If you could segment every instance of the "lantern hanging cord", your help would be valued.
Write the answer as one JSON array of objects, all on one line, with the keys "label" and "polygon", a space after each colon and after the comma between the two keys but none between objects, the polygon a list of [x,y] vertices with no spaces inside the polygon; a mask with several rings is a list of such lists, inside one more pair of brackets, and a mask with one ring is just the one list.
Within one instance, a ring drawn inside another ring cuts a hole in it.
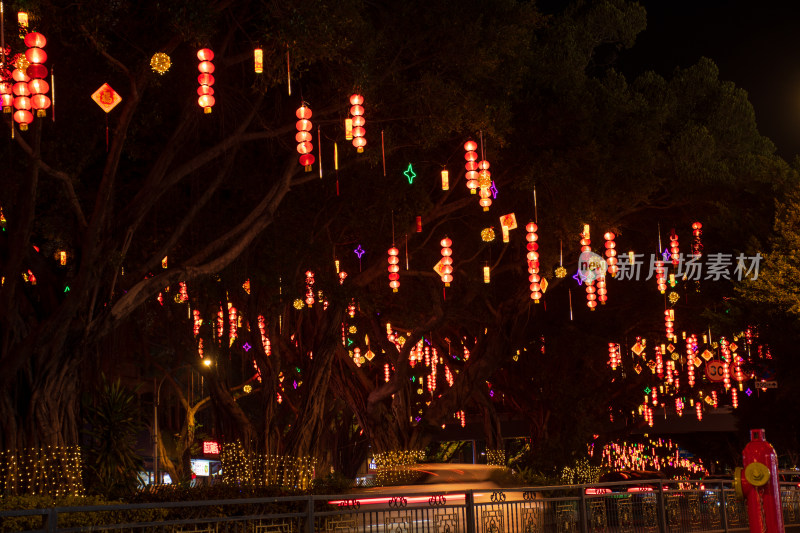
[{"label": "lantern hanging cord", "polygon": [[287,81],[288,95],[291,95],[291,78],[290,59],[290,55],[289,46],[287,42],[287,52],[286,56],[287,62]]},{"label": "lantern hanging cord", "polygon": [[482,129],[479,133],[481,145],[481,159],[484,160],[485,160],[485,155],[484,144],[483,140]]},{"label": "lantern hanging cord", "polygon": [[662,245],[660,227],[660,222],[657,223],[658,239],[658,253],[661,254],[662,252]]},{"label": "lantern hanging cord", "polygon": [[563,267],[563,239],[560,239],[560,266]]},{"label": "lantern hanging cord", "polygon": [[538,226],[538,210],[537,201],[536,188],[534,184],[533,189],[534,213],[534,221]]},{"label": "lantern hanging cord", "polygon": [[6,58],[5,53],[4,25],[4,6],[2,1],[0,1],[0,52],[2,55],[2,61],[0,64],[5,69]]},{"label": "lantern hanging cord", "polygon": [[391,219],[392,237],[392,241],[394,247],[395,239],[394,220],[394,213],[392,209],[391,214]]}]

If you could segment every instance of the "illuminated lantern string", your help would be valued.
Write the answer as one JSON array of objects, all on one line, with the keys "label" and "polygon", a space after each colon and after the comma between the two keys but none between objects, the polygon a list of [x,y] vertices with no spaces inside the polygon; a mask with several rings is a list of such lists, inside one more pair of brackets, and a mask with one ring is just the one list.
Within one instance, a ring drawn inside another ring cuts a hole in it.
[{"label": "illuminated lantern string", "polygon": [[255,48],[254,51],[254,67],[255,73],[259,74],[263,73],[263,50],[260,48]]},{"label": "illuminated lantern string", "polygon": [[716,391],[712,391],[712,397],[713,407],[716,408],[718,407],[718,398],[717,393]]},{"label": "illuminated lantern string", "polygon": [[26,74],[31,78],[28,83],[28,87],[30,91],[32,108],[36,110],[36,117],[44,117],[46,113],[46,109],[50,107],[51,103],[50,99],[46,93],[50,91],[50,86],[45,80],[48,74],[48,71],[44,64],[47,58],[47,54],[43,49],[46,44],[46,39],[41,33],[33,32],[26,35],[24,42],[28,48],[25,54],[26,58],[30,63],[26,70]]},{"label": "illuminated lantern string", "polygon": [[479,203],[483,210],[484,211],[488,211],[492,203],[492,195],[490,189],[492,185],[491,173],[488,169],[490,168],[490,162],[483,160],[478,163],[479,171],[479,175],[478,182],[480,189],[479,193],[480,197]]},{"label": "illuminated lantern string", "polygon": [[267,356],[271,356],[271,344],[269,338],[267,337],[266,324],[265,318],[262,314],[257,317],[258,322],[258,326],[261,337],[262,344],[264,351]]},{"label": "illuminated lantern string", "polygon": [[301,107],[296,110],[296,115],[299,120],[296,123],[297,132],[296,136],[297,146],[297,151],[301,154],[299,158],[299,163],[304,166],[305,172],[311,172],[315,157],[311,152],[313,151],[312,136],[311,132],[313,123],[309,120],[312,115],[311,109],[304,103]]},{"label": "illuminated lantern string", "polygon": [[203,359],[204,355],[203,344],[203,340],[201,337],[198,341],[198,354],[200,359]]},{"label": "illuminated lantern string", "polygon": [[306,278],[305,282],[306,286],[306,292],[305,303],[310,307],[312,307],[315,301],[314,293],[313,288],[315,282],[314,277],[314,273],[311,271],[307,271],[305,274]]},{"label": "illuminated lantern string", "polygon": [[365,124],[363,102],[364,104],[364,97],[359,94],[353,94],[350,98],[351,107],[349,112],[352,116],[352,140],[353,146],[357,148],[357,153],[362,153],[367,142],[365,138]]},{"label": "illuminated lantern string", "polygon": [[399,251],[394,244],[388,251],[388,263],[389,281],[390,279],[389,285],[393,292],[397,292],[400,285],[399,278],[399,259],[398,257]]},{"label": "illuminated lantern string", "polygon": [[208,114],[212,112],[212,108],[215,104],[214,91],[212,86],[216,82],[212,74],[215,70],[213,63],[214,55],[213,51],[207,48],[204,48],[198,51],[197,56],[200,62],[197,67],[200,72],[198,79],[199,86],[197,92],[199,96],[198,101],[199,106],[203,109],[204,113]]},{"label": "illuminated lantern string", "polygon": [[201,315],[199,310],[195,309],[193,312],[193,332],[194,336],[198,336],[200,332],[200,328],[202,324],[202,320]]},{"label": "illuminated lantern string", "polygon": [[384,379],[387,384],[390,380],[390,367],[389,363],[385,363],[384,366]]},{"label": "illuminated lantern string", "polygon": [[613,277],[615,277],[619,269],[618,264],[617,266],[618,260],[616,256],[615,243],[615,239],[616,235],[612,232],[608,232],[604,234],[605,244],[605,252],[607,267],[607,272]]},{"label": "illuminated lantern string", "polygon": [[31,112],[32,106],[30,96],[30,90],[28,86],[30,78],[23,69],[19,68],[19,61],[18,68],[13,69],[12,77],[15,82],[12,87],[12,91],[14,96],[13,105],[15,111],[13,117],[15,122],[17,122],[21,131],[26,131],[29,125],[33,120],[33,115]]},{"label": "illuminated lantern string", "polygon": [[537,304],[542,297],[541,284],[541,279],[539,273],[540,261],[539,263],[537,226],[534,222],[530,222],[526,225],[527,255],[527,263],[529,275],[529,288],[531,292],[530,298]]},{"label": "illuminated lantern string", "polygon": [[597,277],[596,283],[597,295],[597,299],[601,305],[605,305],[607,301],[607,291],[605,275]]},{"label": "illuminated lantern string", "polygon": [[655,262],[656,270],[656,276],[657,288],[663,295],[666,291],[666,279],[664,265],[663,261],[660,260]]},{"label": "illuminated lantern string", "polygon": [[659,347],[657,345],[654,350],[656,359],[656,373],[659,379],[662,379],[664,376],[664,365],[662,353]]},{"label": "illuminated lantern string", "polygon": [[686,348],[687,370],[687,381],[690,387],[693,387],[695,384],[695,373],[694,371],[695,353],[693,341],[694,343],[696,341],[696,337],[697,336],[693,335],[686,338]]},{"label": "illuminated lantern string", "polygon": [[609,359],[608,364],[611,366],[612,370],[616,370],[616,369],[619,364],[618,355],[619,357],[618,349],[618,345],[614,343],[609,343],[608,345]]},{"label": "illuminated lantern string", "polygon": [[675,406],[678,416],[682,416],[683,412],[684,405],[681,399],[676,397],[675,402]]},{"label": "illuminated lantern string", "polygon": [[702,256],[703,247],[702,240],[702,224],[699,222],[694,222],[692,225],[693,242],[692,243],[692,256],[698,259]]},{"label": "illuminated lantern string", "polygon": [[221,305],[217,315],[217,339],[221,339],[224,332],[224,313]]},{"label": "illuminated lantern string", "polygon": [[703,416],[702,413],[702,402],[699,402],[699,401],[695,403],[695,406],[697,418],[698,421],[702,421]]},{"label": "illuminated lantern string", "polygon": [[666,335],[667,339],[671,339],[674,335],[674,309],[669,309],[664,311],[665,321],[665,325]]},{"label": "illuminated lantern string", "polygon": [[14,97],[12,91],[12,83],[9,81],[2,80],[4,81],[0,81],[0,104],[2,107],[4,113],[12,113],[13,101]]},{"label": "illuminated lantern string", "polygon": [[461,427],[465,427],[466,423],[466,420],[465,413],[462,409],[460,412],[459,410],[458,416],[460,419],[460,421]]},{"label": "illuminated lantern string", "polygon": [[680,255],[679,246],[679,240],[674,228],[672,228],[669,238],[670,242],[670,254],[672,263],[676,268],[679,264],[679,259]]},{"label": "illuminated lantern string", "polygon": [[652,404],[653,406],[657,407],[659,403],[657,389],[653,388],[651,392]]},{"label": "illuminated lantern string", "polygon": [[[597,304],[597,299],[595,283],[595,279],[588,279],[584,281],[587,300],[587,305],[593,312],[596,308]],[[580,243],[582,253],[591,252],[590,226],[586,224],[582,233]]]},{"label": "illuminated lantern string", "polygon": [[477,149],[477,143],[471,140],[464,143],[466,165],[465,163],[466,173],[466,184],[471,194],[475,194],[479,184],[478,164],[477,162],[478,158]]},{"label": "illuminated lantern string", "polygon": [[453,281],[452,250],[450,247],[452,245],[452,241],[447,237],[446,237],[440,241],[442,247],[441,252],[442,257],[441,278],[446,288],[449,287],[451,282]]},{"label": "illuminated lantern string", "polygon": [[733,388],[732,390],[731,388],[731,398],[732,406],[734,409],[738,408],[738,394],[737,389]]},{"label": "illuminated lantern string", "polygon": [[228,303],[229,334],[229,336],[231,343],[237,338],[238,312],[236,308],[230,303]]}]

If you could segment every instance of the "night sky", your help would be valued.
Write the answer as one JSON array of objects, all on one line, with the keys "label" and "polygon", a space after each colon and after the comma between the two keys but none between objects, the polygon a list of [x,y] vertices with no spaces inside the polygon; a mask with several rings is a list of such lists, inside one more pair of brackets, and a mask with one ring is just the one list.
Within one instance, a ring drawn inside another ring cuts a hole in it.
[{"label": "night sky", "polygon": [[687,67],[695,64],[701,56],[709,57],[719,66],[721,79],[731,81],[747,91],[755,110],[759,130],[776,144],[779,154],[791,162],[800,151],[800,2],[793,1],[697,0],[645,0],[640,2],[648,11],[647,29],[640,34],[633,49],[620,55],[617,68],[632,76],[646,70],[652,70],[669,77],[676,66]]}]

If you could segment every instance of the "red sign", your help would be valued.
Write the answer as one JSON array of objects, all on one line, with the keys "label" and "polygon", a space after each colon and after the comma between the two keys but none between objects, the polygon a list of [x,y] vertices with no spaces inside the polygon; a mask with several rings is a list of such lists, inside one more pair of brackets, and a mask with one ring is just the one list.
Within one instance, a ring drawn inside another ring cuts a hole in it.
[{"label": "red sign", "polygon": [[122,99],[120,95],[109,86],[106,82],[96,91],[90,97],[108,114],[116,105],[120,103]]},{"label": "red sign", "polygon": [[713,360],[706,363],[705,370],[707,376],[710,381],[715,382],[719,382],[723,381],[724,377],[724,362]]},{"label": "red sign", "polygon": [[220,447],[218,442],[214,441],[203,441],[203,455],[220,455]]}]

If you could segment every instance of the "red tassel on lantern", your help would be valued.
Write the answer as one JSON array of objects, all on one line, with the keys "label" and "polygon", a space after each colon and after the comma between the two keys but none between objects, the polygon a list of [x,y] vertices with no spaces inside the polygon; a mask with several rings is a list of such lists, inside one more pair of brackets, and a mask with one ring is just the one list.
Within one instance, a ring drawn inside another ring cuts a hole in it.
[{"label": "red tassel on lantern", "polygon": [[441,252],[442,257],[441,261],[442,265],[441,272],[441,278],[446,288],[449,287],[453,279],[452,273],[453,269],[452,265],[453,261],[451,256],[453,250],[449,247],[452,245],[452,241],[447,237],[446,237],[440,241],[442,247]]},{"label": "red tassel on lantern", "polygon": [[363,116],[364,112],[363,104],[364,102],[364,97],[359,94],[353,94],[350,98],[351,107],[349,112],[352,116],[352,140],[353,146],[357,148],[357,153],[362,153],[367,142],[365,138],[365,127],[364,129],[365,120]]},{"label": "red tassel on lantern", "polygon": [[310,108],[304,103],[296,110],[296,115],[299,120],[295,123],[298,131],[296,135],[297,146],[297,150],[300,154],[299,163],[304,166],[306,172],[311,172],[315,157],[311,152],[313,151],[312,136],[311,132],[313,123],[309,120],[313,114]]},{"label": "red tassel on lantern", "polygon": [[479,184],[478,163],[477,164],[478,155],[476,151],[477,149],[477,143],[471,140],[464,143],[466,165],[465,163],[466,173],[466,184],[471,194],[475,194]]},{"label": "red tassel on lantern", "polygon": [[393,292],[397,292],[400,285],[399,278],[399,259],[398,257],[399,251],[394,244],[388,251],[388,261],[389,265],[388,268],[390,284],[389,285]]},{"label": "red tassel on lantern", "polygon": [[199,106],[203,109],[204,113],[208,114],[212,112],[212,108],[215,103],[214,90],[211,86],[216,82],[212,74],[215,70],[213,63],[214,54],[212,50],[205,48],[198,51],[197,56],[200,61],[198,68],[200,74],[198,77],[199,86],[197,92],[199,96],[198,101]]}]

